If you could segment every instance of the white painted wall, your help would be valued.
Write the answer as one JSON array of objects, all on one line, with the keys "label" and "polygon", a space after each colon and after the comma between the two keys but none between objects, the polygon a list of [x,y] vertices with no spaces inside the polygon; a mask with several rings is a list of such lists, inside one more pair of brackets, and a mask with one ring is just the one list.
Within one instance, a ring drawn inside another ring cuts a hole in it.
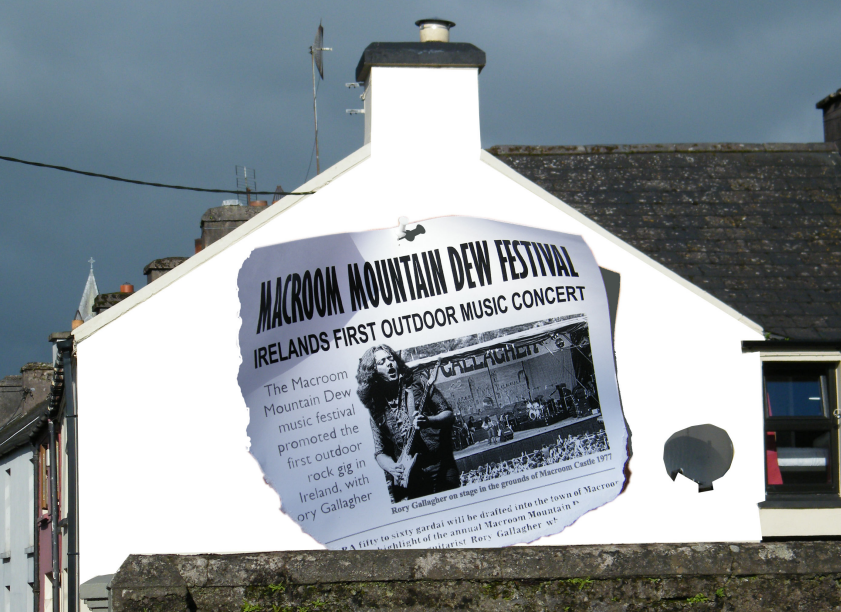
[{"label": "white painted wall", "polygon": [[4,559],[0,563],[0,610],[21,611],[29,611],[33,609],[33,591],[29,581],[32,577],[34,557],[34,468],[32,462],[33,452],[30,447],[22,447],[0,458],[0,553]]},{"label": "white painted wall", "polygon": [[[239,363],[237,271],[254,247],[313,236],[394,226],[402,214],[414,221],[445,215],[468,215],[584,235],[600,265],[623,275],[615,340],[620,388],[633,439],[630,485],[619,499],[586,516],[564,532],[539,543],[597,543],[759,540],[758,502],[764,499],[759,356],[741,354],[740,341],[762,339],[757,327],[615,239],[570,208],[526,182],[480,149],[477,69],[373,68],[368,96],[371,144],[301,188],[320,187],[316,195],[283,200],[161,279],[76,330],[78,356],[81,580],[115,571],[129,553],[222,552],[315,548],[320,546],[279,511],[279,501],[247,450],[247,411],[236,382]],[[731,471],[709,493],[699,494],[694,482],[669,480],[662,459],[664,442],[677,430],[706,422],[728,430],[737,450]]]}]

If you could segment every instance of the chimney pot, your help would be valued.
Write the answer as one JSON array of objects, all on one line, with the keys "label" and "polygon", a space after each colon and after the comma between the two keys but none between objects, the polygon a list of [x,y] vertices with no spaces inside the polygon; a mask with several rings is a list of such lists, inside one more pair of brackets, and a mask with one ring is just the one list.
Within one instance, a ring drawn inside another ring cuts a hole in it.
[{"label": "chimney pot", "polygon": [[268,205],[268,202],[265,200],[251,200],[249,203],[250,206],[255,207],[264,207]]},{"label": "chimney pot", "polygon": [[126,281],[126,283],[120,285],[120,292],[123,293],[128,293],[130,294],[134,292],[134,286]]},{"label": "chimney pot", "polygon": [[449,30],[456,25],[454,22],[440,19],[422,19],[415,22],[415,25],[419,26],[420,30],[420,42],[424,43],[429,42],[438,42],[449,43]]}]

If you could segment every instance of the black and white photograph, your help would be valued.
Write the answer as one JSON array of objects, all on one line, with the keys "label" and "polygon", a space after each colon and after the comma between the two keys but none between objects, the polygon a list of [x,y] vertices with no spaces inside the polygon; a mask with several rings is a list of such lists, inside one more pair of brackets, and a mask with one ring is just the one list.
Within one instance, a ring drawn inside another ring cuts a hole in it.
[{"label": "black and white photograph", "polygon": [[586,315],[578,314],[509,327],[397,351],[385,343],[367,349],[360,359],[357,377],[359,398],[369,413],[377,464],[382,468],[393,503],[439,493],[463,486],[567,462],[610,449],[599,401]]}]

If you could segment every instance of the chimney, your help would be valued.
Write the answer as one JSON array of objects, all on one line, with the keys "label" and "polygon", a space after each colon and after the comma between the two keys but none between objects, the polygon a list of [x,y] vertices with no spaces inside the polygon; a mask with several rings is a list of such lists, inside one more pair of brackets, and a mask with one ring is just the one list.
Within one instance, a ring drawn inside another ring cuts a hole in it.
[{"label": "chimney", "polygon": [[21,368],[19,375],[6,376],[0,380],[0,427],[7,425],[11,420],[30,412],[46,401],[49,395],[53,372],[52,364],[45,363],[28,363]]},{"label": "chimney", "polygon": [[102,312],[119,303],[133,294],[134,290],[134,286],[127,282],[120,286],[120,292],[100,294],[95,298],[93,306],[93,311],[95,315],[101,314]]},{"label": "chimney", "polygon": [[420,40],[416,42],[378,42],[370,44],[363,53],[356,70],[356,80],[365,84],[364,104],[365,112],[365,143],[371,143],[373,158],[379,153],[396,164],[411,163],[412,158],[431,159],[445,167],[465,155],[477,155],[480,148],[478,75],[485,64],[485,52],[471,44],[449,42],[449,31],[456,24],[442,19],[419,20]]},{"label": "chimney", "polygon": [[827,96],[816,104],[816,108],[821,109],[823,113],[824,137],[824,142],[833,142],[837,144],[841,144],[841,88],[839,90]]},{"label": "chimney", "polygon": [[21,374],[5,376],[0,382],[0,427],[4,426],[19,413],[23,400],[24,395],[23,378]]},{"label": "chimney", "polygon": [[267,205],[266,200],[250,200],[249,205],[243,206],[236,200],[226,200],[224,205],[208,209],[202,216],[200,224],[201,230],[201,238],[196,241],[196,253],[217,241],[264,210]]},{"label": "chimney", "polygon": [[159,278],[188,259],[184,257],[168,257],[154,260],[145,266],[143,270],[144,275],[146,275],[147,285]]},{"label": "chimney", "polygon": [[21,368],[22,382],[24,397],[23,407],[26,413],[36,405],[48,399],[50,390],[50,384],[52,380],[54,370],[52,364],[44,363],[27,363]]}]

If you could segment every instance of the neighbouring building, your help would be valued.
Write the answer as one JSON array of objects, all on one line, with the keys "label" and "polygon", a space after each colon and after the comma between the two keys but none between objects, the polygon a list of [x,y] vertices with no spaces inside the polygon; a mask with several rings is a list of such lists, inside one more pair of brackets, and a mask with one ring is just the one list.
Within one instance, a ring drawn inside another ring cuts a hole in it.
[{"label": "neighbouring building", "polygon": [[[0,382],[0,476],[3,480],[3,495],[0,513],[3,517],[2,550],[0,605],[7,611],[58,611],[74,593],[75,560],[71,548],[75,543],[75,535],[70,524],[72,516],[68,486],[75,461],[69,441],[65,409],[64,392],[64,369],[62,351],[55,349],[53,363],[27,363],[19,376],[8,376]],[[66,348],[69,332],[50,338],[57,344],[63,340]]]}]

